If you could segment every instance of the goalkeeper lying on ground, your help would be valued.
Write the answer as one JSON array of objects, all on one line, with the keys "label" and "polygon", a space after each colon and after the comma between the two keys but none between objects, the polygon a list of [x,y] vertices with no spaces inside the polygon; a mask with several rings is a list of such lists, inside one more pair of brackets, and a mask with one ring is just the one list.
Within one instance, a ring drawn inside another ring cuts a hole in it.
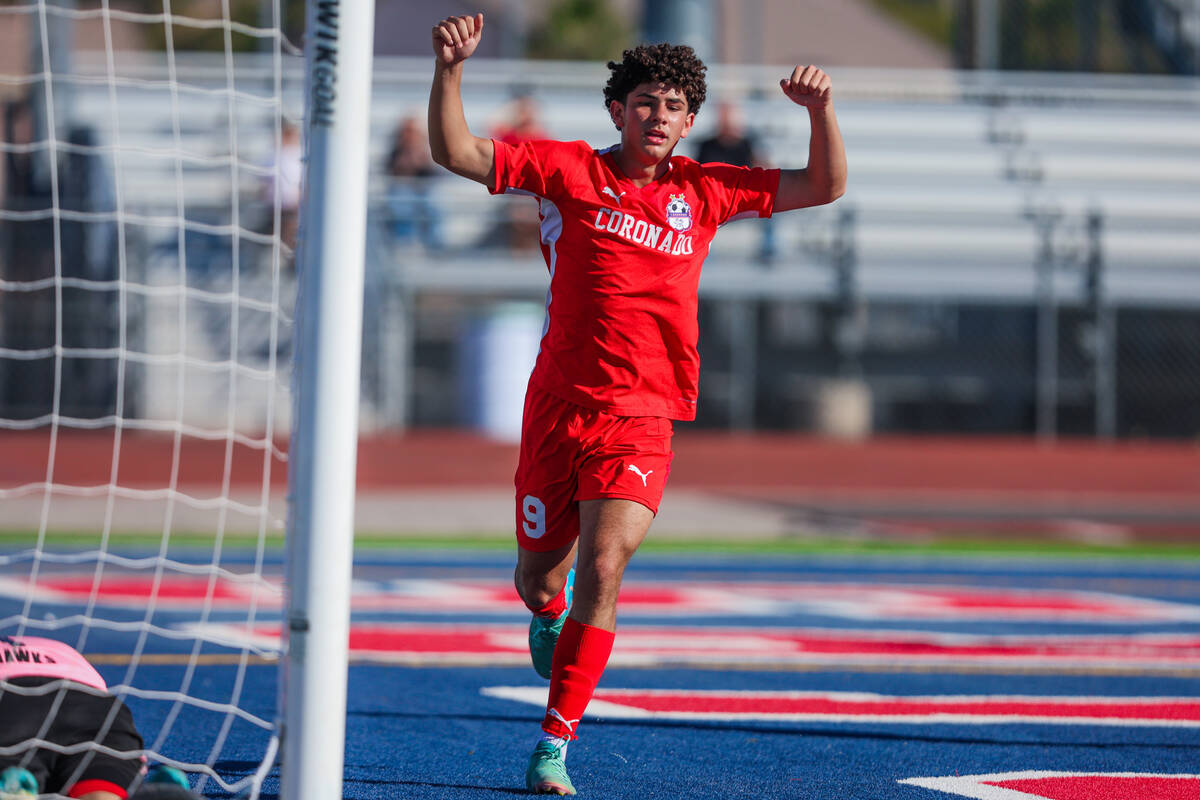
[{"label": "goalkeeper lying on ground", "polygon": [[0,800],[35,797],[40,793],[53,793],[83,800],[126,800],[131,787],[146,784],[133,795],[135,800],[193,798],[182,772],[161,765],[146,770],[142,739],[129,710],[119,698],[109,694],[104,679],[80,653],[62,642],[46,638],[0,636],[0,769]]}]

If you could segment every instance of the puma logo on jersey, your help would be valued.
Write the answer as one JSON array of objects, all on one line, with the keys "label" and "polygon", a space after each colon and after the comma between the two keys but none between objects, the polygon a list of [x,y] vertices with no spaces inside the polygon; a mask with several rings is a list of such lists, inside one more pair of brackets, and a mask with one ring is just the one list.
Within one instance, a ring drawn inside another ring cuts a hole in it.
[{"label": "puma logo on jersey", "polygon": [[636,466],[632,464],[628,466],[627,471],[634,471],[642,480],[644,487],[647,486],[647,479],[653,472],[653,470],[643,473]]},{"label": "puma logo on jersey", "polygon": [[601,192],[610,195],[618,205],[621,205],[621,198],[624,196],[625,192],[617,193],[610,187],[604,186]]},{"label": "puma logo on jersey", "polygon": [[694,254],[693,236],[669,229],[664,232],[664,227],[651,224],[643,219],[639,219],[626,212],[608,208],[599,208],[594,224],[595,229],[609,232],[640,245],[670,255],[690,255]]}]

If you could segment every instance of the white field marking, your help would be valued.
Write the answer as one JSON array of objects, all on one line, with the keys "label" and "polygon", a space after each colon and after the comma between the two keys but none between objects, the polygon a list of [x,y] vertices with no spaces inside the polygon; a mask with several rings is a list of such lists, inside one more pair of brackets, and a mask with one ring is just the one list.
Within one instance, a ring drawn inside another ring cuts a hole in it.
[{"label": "white field marking", "polygon": [[[1200,621],[1200,605],[1100,592],[927,585],[800,582],[779,583],[702,581],[645,583],[629,581],[621,602],[624,615],[688,616],[725,615],[766,617],[799,614],[812,614],[861,620],[1043,620],[1134,625],[1152,621]],[[426,579],[397,579],[388,581],[354,580],[352,603],[357,610],[508,614],[523,611],[509,584],[501,581]],[[36,586],[17,578],[0,578],[0,596],[61,604],[77,602],[89,593],[77,587],[91,584],[92,573],[47,574]],[[220,587],[232,590],[236,596],[214,601],[223,608],[249,604],[250,594],[244,575],[221,575]],[[260,585],[258,601],[276,607],[282,598],[282,579],[272,576],[254,580]],[[142,607],[142,596],[115,597],[102,586],[96,601],[105,606]],[[159,604],[187,608],[204,600],[202,590],[194,597],[159,598]],[[179,571],[201,581],[212,569],[179,565]],[[647,602],[638,593],[649,587],[657,599]],[[111,573],[128,582],[138,574]],[[57,588],[74,581],[75,589]]]},{"label": "white field marking", "polygon": [[[632,626],[624,628],[609,663],[613,666],[654,666],[680,663],[705,665],[726,663],[804,665],[851,664],[863,666],[978,666],[1105,670],[1120,669],[1159,670],[1200,667],[1200,637],[1163,634],[999,637],[902,631],[843,631],[819,629],[764,629],[757,635],[738,630],[706,629],[689,633],[674,629]],[[367,627],[375,634],[374,645],[355,649],[355,658],[398,663],[455,662],[510,664],[528,659],[527,638],[523,625],[460,623],[441,625],[384,621],[352,625],[351,636]],[[425,646],[414,649],[409,642],[444,633],[449,629],[480,638],[486,647],[459,648],[450,640],[443,650],[434,651]],[[878,648],[876,643],[929,644],[945,646],[945,652],[912,653]],[[234,641],[247,638],[244,626],[210,622],[211,635]],[[278,623],[264,622],[253,630],[254,637],[279,636]],[[993,652],[1002,647],[1013,647],[1013,652]],[[1043,648],[1054,648],[1054,653],[1042,653]]]},{"label": "white field marking", "polygon": [[[772,654],[782,656],[796,652],[792,643],[765,636],[757,636],[752,634],[709,636],[701,629],[694,634],[664,631],[660,634],[656,632],[651,641],[646,640],[629,643],[648,657],[668,658],[677,653],[690,656],[694,653],[701,652],[715,657],[719,656],[755,654],[761,657],[768,657]],[[489,641],[511,649],[528,649],[528,634],[513,633],[506,635],[497,633],[489,636]]]},{"label": "white field marking", "polygon": [[[186,575],[164,575],[159,586],[174,585],[187,581],[196,588],[194,594],[186,597],[168,594],[154,596],[156,607],[169,611],[199,609],[207,603],[219,610],[239,610],[249,608],[253,600],[259,610],[279,608],[283,604],[284,590],[282,579],[248,574],[219,576],[212,588],[215,596],[207,599],[210,566],[202,573],[196,572]],[[0,597],[23,599],[27,596],[37,603],[60,605],[75,605],[89,598],[94,573],[48,573],[36,585],[22,579],[0,578]],[[102,607],[144,609],[153,586],[153,577],[144,576],[145,592],[128,591],[117,595],[111,589],[113,582],[126,581],[134,575],[115,571],[107,571],[108,589],[102,579],[95,602]],[[82,579],[88,582],[86,589],[63,589],[60,584],[65,580]]]},{"label": "white field marking", "polygon": [[282,649],[282,637],[278,631],[271,634],[248,630],[244,624],[230,623],[184,623],[172,626],[176,630],[202,640],[209,641],[222,646],[233,648],[249,647],[267,651],[278,651]]},{"label": "white field marking", "polygon": [[917,777],[900,780],[896,782],[981,800],[1046,800],[1043,796],[988,784],[996,782],[1064,777],[1078,777],[1159,778],[1171,779],[1200,780],[1200,775],[1188,774],[1142,773],[1116,772],[1108,773],[1048,771],[1023,771],[1017,772],[971,775],[963,776]]},{"label": "white field marking", "polygon": [[[855,619],[1051,619],[1081,622],[1135,623],[1151,620],[1200,621],[1200,605],[1181,603],[1096,591],[1014,588],[924,584],[879,584],[799,582],[775,585],[756,583],[737,585],[715,583],[705,585],[715,589],[725,588],[751,597],[767,592],[780,606],[790,611],[809,611]],[[954,599],[964,594],[985,601],[989,598],[1007,599],[1016,596],[1032,601],[1026,606],[1003,603],[992,606],[980,603],[967,607],[955,606]],[[1064,606],[1063,601],[1074,603],[1076,607]]]},{"label": "white field marking", "polygon": [[[382,582],[355,581],[352,603],[356,610],[376,609],[385,610],[397,609],[401,606],[412,610],[460,612],[464,610],[475,610],[495,603],[495,589],[491,586],[481,586],[475,583],[436,579],[395,579]],[[520,606],[514,590],[512,594],[513,601],[508,610]]]},{"label": "white field marking", "polygon": [[[1141,719],[1125,717],[1075,717],[1027,715],[1010,713],[998,714],[929,713],[883,714],[735,712],[714,712],[671,710],[652,710],[605,699],[614,694],[660,695],[699,698],[710,696],[718,697],[759,698],[765,701],[802,699],[827,700],[846,703],[888,701],[925,703],[988,702],[1044,702],[1056,704],[1105,705],[1135,702],[1156,705],[1168,705],[1184,702],[1194,703],[1196,698],[1131,697],[1105,698],[1005,695],[952,696],[893,696],[853,692],[749,691],[598,689],[584,715],[588,717],[623,719],[680,719],[720,721],[865,722],[916,724],[958,724],[963,725],[1006,724],[1093,725],[1123,727],[1200,728],[1200,720],[1183,720]],[[481,688],[484,695],[540,706],[546,705],[548,688],[544,687],[498,686]]]},{"label": "white field marking", "polygon": [[[496,687],[483,687],[480,691],[485,696],[515,701],[545,708],[548,701],[548,687],[530,687],[498,686]],[[588,718],[645,719],[664,715],[619,704],[609,703],[594,696],[583,715]]]}]

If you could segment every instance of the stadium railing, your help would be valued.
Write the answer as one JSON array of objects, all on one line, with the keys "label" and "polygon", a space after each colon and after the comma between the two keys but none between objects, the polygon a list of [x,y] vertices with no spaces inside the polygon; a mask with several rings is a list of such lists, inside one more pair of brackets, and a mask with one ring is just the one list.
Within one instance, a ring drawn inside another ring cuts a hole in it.
[{"label": "stadium railing", "polygon": [[[1119,306],[1194,309],[1200,297],[1200,141],[1192,135],[1200,119],[1196,79],[1119,76],[884,71],[835,69],[839,114],[851,159],[851,182],[839,204],[774,220],[779,257],[766,266],[755,257],[761,232],[755,221],[734,222],[715,240],[701,289],[713,303],[765,300],[838,301],[838,258],[852,267],[857,295],[862,301],[1036,305],[1048,285],[1038,277],[1049,262],[1056,306],[1080,308],[1088,303],[1089,216],[1098,215],[1106,302]],[[388,233],[387,180],[381,169],[395,123],[407,114],[423,115],[430,80],[427,59],[382,59],[376,63],[371,142],[373,226],[368,280],[394,298],[368,303],[368,352],[406,352],[420,335],[414,320],[373,320],[372,313],[414,314],[416,295],[435,293],[474,297],[476,305],[496,296],[543,301],[546,276],[534,249],[511,252],[488,241],[503,202],[473,184],[448,176],[432,180],[445,245],[436,250],[393,242]],[[546,129],[557,138],[582,138],[600,147],[616,141],[599,94],[606,73],[600,64],[492,62],[471,69],[464,87],[469,122],[477,133],[486,133],[515,93],[529,93],[538,101]],[[807,119],[772,91],[781,68],[714,66],[709,97],[735,99],[774,163],[800,167],[806,155]],[[147,210],[175,200],[161,109],[132,91],[121,98],[128,105],[126,141],[143,141],[148,157],[125,165],[126,196]],[[190,214],[219,216],[229,203],[228,170],[207,170],[200,160],[186,165]],[[183,148],[211,159],[215,112],[199,100],[187,107]],[[261,167],[272,154],[246,152],[240,192],[249,202],[262,191]],[[365,416],[386,427],[411,421],[411,402],[378,399],[388,406]],[[375,383],[413,392],[410,368],[401,366],[399,375],[375,375]],[[80,92],[79,114],[107,113],[106,99]],[[239,62],[239,77],[253,87],[256,66],[252,56]],[[700,113],[693,136],[696,141],[712,129],[714,114]],[[261,124],[248,105],[238,124]],[[201,73],[210,68],[198,58],[181,66]],[[299,92],[297,72],[284,94]],[[146,227],[146,237],[175,234]]]}]

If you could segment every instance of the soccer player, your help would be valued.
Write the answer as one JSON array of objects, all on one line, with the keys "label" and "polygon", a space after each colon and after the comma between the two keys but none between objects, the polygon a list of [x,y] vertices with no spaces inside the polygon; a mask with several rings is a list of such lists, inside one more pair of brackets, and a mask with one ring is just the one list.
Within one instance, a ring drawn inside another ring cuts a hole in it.
[{"label": "soccer player", "polygon": [[550,272],[546,328],[526,395],[520,456],[516,474],[517,592],[534,615],[530,630],[531,657],[538,673],[550,680],[548,706],[526,774],[527,789],[535,793],[575,794],[565,768],[566,750],[608,660],[614,640],[617,598],[624,570],[647,533],[660,502],[670,465],[673,420],[694,420],[697,397],[698,284],[700,268],[716,229],[732,219],[830,203],[844,192],[847,168],[827,74],[814,66],[798,67],[779,84],[786,97],[808,110],[811,132],[806,169],[770,170],[701,163],[672,154],[678,142],[689,133],[706,93],[705,67],[688,46],[646,45],[625,51],[604,89],[604,107],[621,136],[618,144],[598,151],[584,142],[530,141],[510,145],[473,135],[466,124],[461,95],[463,63],[476,49],[484,28],[483,15],[448,17],[431,29],[436,60],[429,107],[430,142],[435,162],[498,193],[512,191],[538,197],[542,251]]},{"label": "soccer player", "polygon": [[[120,699],[108,693],[104,679],[84,657],[69,645],[49,638],[0,636],[0,746],[14,753],[0,756],[0,797],[32,797],[51,792],[85,800],[125,800],[129,788],[144,771],[143,740],[128,709]],[[177,770],[157,765],[149,772],[148,783],[135,797],[196,797],[186,791],[187,779]],[[32,740],[42,740],[70,750],[65,753],[42,747],[18,748]],[[75,752],[73,746],[92,742],[124,755],[116,755],[88,748]]]}]

